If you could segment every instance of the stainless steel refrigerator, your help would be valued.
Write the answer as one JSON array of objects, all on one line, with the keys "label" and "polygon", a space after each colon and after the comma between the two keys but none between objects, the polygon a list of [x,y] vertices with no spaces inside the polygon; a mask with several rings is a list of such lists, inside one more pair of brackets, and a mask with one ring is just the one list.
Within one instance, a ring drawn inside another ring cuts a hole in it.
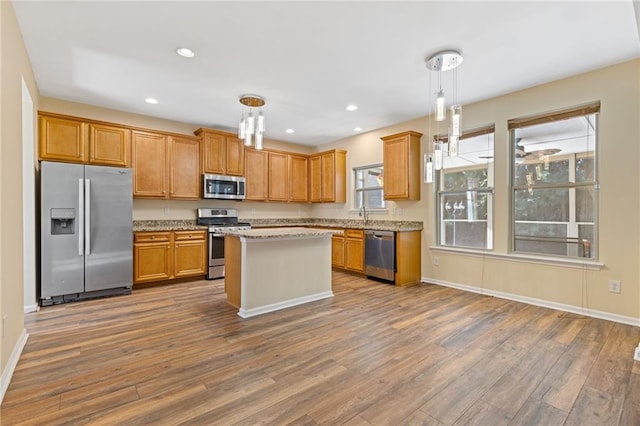
[{"label": "stainless steel refrigerator", "polygon": [[123,168],[49,162],[42,162],[40,171],[41,181],[41,268],[40,304],[44,306],[88,298],[131,293],[133,269],[132,248],[132,186],[131,169]]}]

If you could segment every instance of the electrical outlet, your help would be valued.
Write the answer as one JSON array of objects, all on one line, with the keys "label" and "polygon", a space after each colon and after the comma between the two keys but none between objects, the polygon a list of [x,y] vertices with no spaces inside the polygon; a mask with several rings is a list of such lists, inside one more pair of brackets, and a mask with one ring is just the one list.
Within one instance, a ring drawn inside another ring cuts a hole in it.
[{"label": "electrical outlet", "polygon": [[434,266],[438,266],[440,265],[439,258],[440,257],[433,257],[433,264]]},{"label": "electrical outlet", "polygon": [[170,214],[170,209],[169,207],[165,207],[164,210],[164,215],[167,216]]},{"label": "electrical outlet", "polygon": [[634,359],[634,360],[639,361],[640,361],[640,344],[639,346],[635,348]]},{"label": "electrical outlet", "polygon": [[621,282],[618,280],[610,280],[609,283],[609,292],[616,293],[620,293],[621,291]]}]

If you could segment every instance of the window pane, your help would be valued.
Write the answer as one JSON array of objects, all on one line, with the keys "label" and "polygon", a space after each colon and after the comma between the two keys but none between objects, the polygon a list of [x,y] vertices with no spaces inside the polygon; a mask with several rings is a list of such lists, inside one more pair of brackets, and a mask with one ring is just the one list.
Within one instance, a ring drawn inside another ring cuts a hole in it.
[{"label": "window pane", "polygon": [[[568,243],[564,241],[550,241],[545,239],[552,239],[565,240],[567,235],[567,226],[563,224],[527,223],[516,223],[515,228],[515,250],[521,252],[568,256]],[[529,239],[520,237],[536,237]]]},{"label": "window pane", "polygon": [[517,164],[515,168],[514,182],[514,186],[534,186],[537,184],[569,183],[569,160],[558,160],[546,162],[543,160],[532,163]]},{"label": "window pane", "polygon": [[365,206],[372,209],[379,208],[384,208],[385,206],[382,189],[376,189],[374,190],[363,190],[362,193],[364,197],[365,201]]},{"label": "window pane", "polygon": [[548,189],[528,189],[515,191],[515,221],[542,221],[565,222],[569,221],[569,188],[550,188]]},{"label": "window pane", "polygon": [[577,187],[576,190],[576,222],[594,222],[594,187]]},{"label": "window pane", "polygon": [[463,194],[441,194],[440,201],[440,216],[442,219],[440,224],[441,234],[441,244],[447,245],[480,248],[491,248],[488,226],[489,221],[488,212],[488,206],[491,201],[491,193],[479,193],[475,191],[468,191]]},{"label": "window pane", "polygon": [[363,205],[363,201],[366,208],[377,209],[385,208],[384,197],[382,185],[383,173],[383,166],[378,164],[364,167],[354,168],[354,209],[360,209]]},{"label": "window pane", "polygon": [[594,235],[593,237],[594,225],[578,225],[579,239],[583,242],[579,246],[579,256],[581,257],[594,258],[593,246],[594,242]]},{"label": "window pane", "polygon": [[488,168],[482,168],[482,169],[454,171],[444,171],[443,190],[462,190],[482,188],[488,188]]},{"label": "window pane", "polygon": [[595,182],[595,161],[593,157],[582,157],[577,159],[576,160],[576,182]]}]

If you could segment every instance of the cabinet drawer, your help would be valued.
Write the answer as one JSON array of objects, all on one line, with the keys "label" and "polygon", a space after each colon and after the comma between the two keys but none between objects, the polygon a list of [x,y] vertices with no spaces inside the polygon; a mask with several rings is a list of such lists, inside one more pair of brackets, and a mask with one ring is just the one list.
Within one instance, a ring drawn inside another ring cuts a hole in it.
[{"label": "cabinet drawer", "polygon": [[347,238],[352,238],[363,239],[364,237],[364,232],[363,230],[351,229],[345,229],[344,236]]},{"label": "cabinet drawer", "polygon": [[135,232],[134,235],[134,243],[157,242],[166,242],[170,241],[171,232]]},{"label": "cabinet drawer", "polygon": [[174,235],[175,241],[196,240],[205,240],[207,231],[201,230],[203,231],[197,230],[191,230],[189,231],[174,231]]}]

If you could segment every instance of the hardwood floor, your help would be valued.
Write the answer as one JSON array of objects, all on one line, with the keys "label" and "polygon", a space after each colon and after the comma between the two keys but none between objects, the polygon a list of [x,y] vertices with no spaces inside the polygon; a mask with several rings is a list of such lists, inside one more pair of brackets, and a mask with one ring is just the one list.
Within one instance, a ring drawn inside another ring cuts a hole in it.
[{"label": "hardwood floor", "polygon": [[43,308],[25,318],[29,338],[0,409],[1,425],[94,424],[98,425],[177,424],[202,425],[255,424],[436,425],[467,424],[490,425],[640,425],[640,362],[633,362],[633,349],[640,340],[639,328],[427,284],[400,288],[337,272],[333,273],[335,297],[244,320],[225,301],[223,281],[201,281],[134,290],[132,295]]}]

